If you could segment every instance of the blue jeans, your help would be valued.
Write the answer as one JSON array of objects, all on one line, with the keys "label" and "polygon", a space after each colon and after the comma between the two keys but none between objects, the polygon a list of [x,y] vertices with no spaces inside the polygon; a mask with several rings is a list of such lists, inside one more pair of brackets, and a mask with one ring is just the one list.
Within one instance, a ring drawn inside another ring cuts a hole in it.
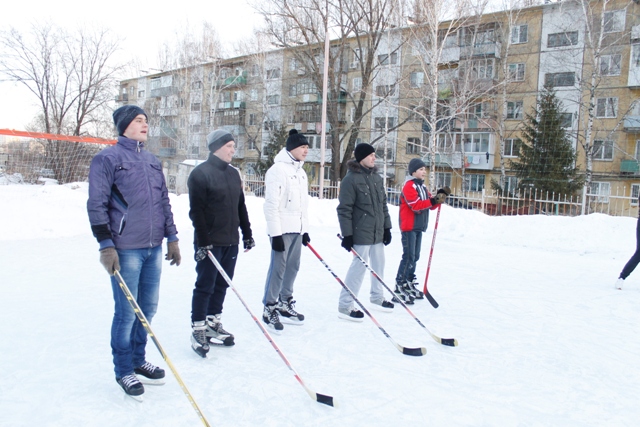
[{"label": "blue jeans", "polygon": [[[137,318],[130,304],[126,298],[114,275],[111,279],[115,308],[111,333],[111,345],[116,378],[120,378],[133,372],[135,367],[141,366],[145,361],[145,348],[147,340],[147,332]],[[162,245],[151,248],[124,250],[117,250],[121,267],[120,273],[131,293],[137,302],[148,321],[151,321],[157,310],[159,295],[159,285],[162,265],[161,263]]]},{"label": "blue jeans", "polygon": [[625,279],[632,273],[640,261],[640,219],[639,217],[636,227],[636,250],[625,266],[620,274],[619,278]]},{"label": "blue jeans", "polygon": [[410,231],[401,233],[401,240],[403,249],[403,253],[396,277],[396,282],[401,284],[407,281],[412,281],[415,277],[415,273],[417,262],[420,258],[420,254],[423,231]]}]

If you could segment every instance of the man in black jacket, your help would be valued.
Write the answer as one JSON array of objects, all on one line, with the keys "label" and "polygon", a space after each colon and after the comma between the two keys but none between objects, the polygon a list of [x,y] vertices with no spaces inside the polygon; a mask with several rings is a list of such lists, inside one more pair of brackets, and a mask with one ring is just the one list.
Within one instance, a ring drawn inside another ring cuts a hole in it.
[{"label": "man in black jacket", "polygon": [[210,153],[208,160],[197,166],[191,173],[188,180],[190,207],[189,215],[193,223],[195,236],[194,241],[197,278],[192,300],[192,347],[201,357],[206,357],[210,343],[228,346],[234,345],[234,336],[223,329],[220,318],[228,285],[207,255],[207,251],[211,251],[229,277],[233,277],[238,252],[239,236],[238,227],[242,232],[245,252],[256,246],[253,239],[239,171],[230,164],[235,152],[235,143],[233,137],[229,132],[220,129],[212,132],[206,137]]}]

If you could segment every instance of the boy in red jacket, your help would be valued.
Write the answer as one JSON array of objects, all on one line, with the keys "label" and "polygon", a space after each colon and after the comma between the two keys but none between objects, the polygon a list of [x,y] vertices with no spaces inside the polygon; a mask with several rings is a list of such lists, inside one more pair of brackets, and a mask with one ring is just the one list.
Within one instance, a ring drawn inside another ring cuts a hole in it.
[{"label": "boy in red jacket", "polygon": [[433,198],[424,184],[424,179],[427,173],[425,164],[420,158],[415,158],[410,161],[408,171],[409,176],[403,188],[401,196],[399,215],[403,253],[396,278],[395,296],[406,304],[413,304],[415,299],[423,299],[424,295],[417,287],[415,272],[417,261],[419,261],[422,238],[422,234],[427,230],[429,214],[429,210],[436,209],[447,197],[447,189],[439,189]]}]

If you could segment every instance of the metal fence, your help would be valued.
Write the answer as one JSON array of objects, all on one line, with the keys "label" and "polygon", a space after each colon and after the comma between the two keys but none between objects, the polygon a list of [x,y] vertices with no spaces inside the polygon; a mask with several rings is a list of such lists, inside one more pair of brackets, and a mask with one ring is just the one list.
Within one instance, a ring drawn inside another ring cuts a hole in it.
[{"label": "metal fence", "polygon": [[[525,215],[532,215],[536,214],[566,216],[576,216],[584,214],[601,213],[614,216],[638,217],[638,194],[633,194],[632,188],[622,188],[614,194],[592,194],[586,191],[581,195],[568,196],[536,191],[523,191],[507,194],[492,190],[470,191],[450,195],[445,203],[455,208],[476,210],[492,216]],[[264,198],[264,177],[256,175],[246,175],[244,179],[245,193]],[[338,199],[340,182],[336,181],[323,185],[323,199]],[[402,185],[391,186],[386,189],[388,203],[398,206],[401,198]],[[308,193],[313,197],[319,197],[319,185],[311,184]]]}]

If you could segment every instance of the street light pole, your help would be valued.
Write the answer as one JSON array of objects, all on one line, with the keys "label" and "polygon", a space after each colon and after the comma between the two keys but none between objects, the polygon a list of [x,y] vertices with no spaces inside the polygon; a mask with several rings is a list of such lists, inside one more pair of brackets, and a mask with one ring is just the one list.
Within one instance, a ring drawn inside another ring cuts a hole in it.
[{"label": "street light pole", "polygon": [[326,130],[327,113],[328,83],[329,48],[330,44],[328,28],[328,0],[326,6],[327,7],[325,19],[325,39],[324,52],[323,75],[322,103],[321,128],[321,139],[320,160],[319,183],[319,192],[318,197],[322,200],[324,193],[324,170],[325,164]]}]

